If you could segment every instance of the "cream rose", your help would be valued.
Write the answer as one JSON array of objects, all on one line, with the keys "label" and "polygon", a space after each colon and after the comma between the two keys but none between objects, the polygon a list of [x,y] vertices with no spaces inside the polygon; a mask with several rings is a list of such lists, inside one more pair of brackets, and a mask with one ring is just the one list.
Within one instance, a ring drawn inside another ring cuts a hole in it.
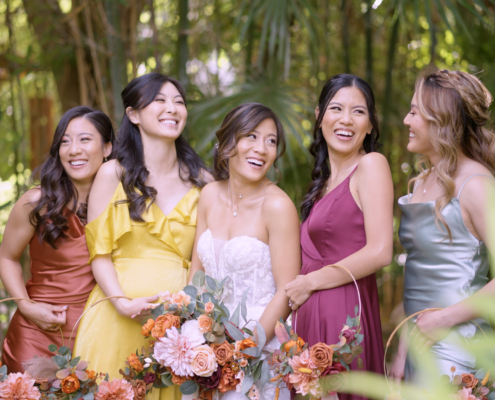
[{"label": "cream rose", "polygon": [[183,291],[179,291],[179,292],[172,295],[171,298],[172,303],[182,306],[183,305],[187,307],[189,304],[192,298]]},{"label": "cream rose", "polygon": [[211,313],[214,309],[214,304],[210,302],[207,302],[205,305],[205,311],[207,314]]},{"label": "cream rose", "polygon": [[193,373],[198,376],[205,377],[209,377],[217,370],[218,366],[216,360],[215,354],[212,349],[212,348],[207,345],[201,345],[194,349],[195,354],[191,365]]}]

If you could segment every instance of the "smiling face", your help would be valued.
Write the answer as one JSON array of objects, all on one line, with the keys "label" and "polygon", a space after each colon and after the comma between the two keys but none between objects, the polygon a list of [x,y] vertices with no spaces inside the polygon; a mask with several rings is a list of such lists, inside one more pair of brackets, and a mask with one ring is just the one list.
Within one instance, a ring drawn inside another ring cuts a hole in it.
[{"label": "smiling face", "polygon": [[88,120],[82,117],[72,119],[69,123],[60,143],[59,152],[60,159],[64,169],[73,182],[83,184],[92,182],[105,157],[110,155],[112,147],[111,143],[104,144],[101,135],[93,124]]},{"label": "smiling face", "polygon": [[251,132],[239,139],[236,148],[237,154],[229,159],[229,170],[231,174],[235,174],[241,176],[249,181],[256,182],[264,178],[276,159],[277,155],[277,129],[273,119],[265,119]]},{"label": "smiling face", "polygon": [[[363,146],[363,142],[367,134],[371,132],[372,126],[370,119],[365,96],[357,87],[344,87],[338,91],[330,101],[323,117],[321,124],[323,135],[327,143],[330,153],[334,152],[339,154],[348,155],[361,150]],[[316,109],[316,113],[317,119],[320,110]]]},{"label": "smiling face", "polygon": [[428,122],[421,114],[418,107],[417,94],[415,93],[411,102],[411,110],[404,119],[404,124],[409,127],[409,142],[407,146],[409,152],[427,155],[432,152],[433,146],[431,142],[429,133],[430,131]]},{"label": "smiling face", "polygon": [[178,89],[170,82],[166,82],[161,88],[153,101],[147,106],[140,110],[133,110],[129,108],[126,112],[133,123],[139,126],[141,133],[150,136],[157,136],[174,140],[178,138],[184,129],[188,115],[184,100]]}]

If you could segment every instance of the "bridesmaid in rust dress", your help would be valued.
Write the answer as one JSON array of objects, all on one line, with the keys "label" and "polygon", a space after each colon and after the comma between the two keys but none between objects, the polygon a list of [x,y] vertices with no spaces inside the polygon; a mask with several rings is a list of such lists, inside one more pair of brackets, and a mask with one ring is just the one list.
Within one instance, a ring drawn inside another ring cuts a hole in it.
[{"label": "bridesmaid in rust dress", "polygon": [[[294,323],[296,332],[311,345],[321,341],[330,344],[338,343],[340,333],[348,315],[353,317],[358,300],[357,292],[350,276],[339,268],[323,268],[332,264],[342,265],[352,272],[359,286],[363,307],[361,325],[364,336],[362,360],[366,371],[382,373],[383,347],[377,287],[374,273],[391,262],[393,231],[393,188],[390,170],[386,159],[376,152],[379,133],[372,90],[364,80],[352,75],[343,74],[332,77],[323,88],[316,111],[315,140],[309,150],[315,158],[315,167],[312,173],[313,180],[302,204],[301,246],[303,266],[300,275],[285,287],[294,311]],[[339,400],[364,399],[361,395],[339,394]],[[351,369],[357,369],[357,359],[351,364]]]},{"label": "bridesmaid in rust dress", "polygon": [[[0,248],[0,277],[10,296],[34,300],[35,304],[25,300],[17,300],[18,309],[11,322],[3,344],[2,361],[7,365],[9,372],[23,372],[22,362],[49,353],[48,345],[52,343],[62,347],[61,329],[65,339],[65,345],[77,320],[82,313],[89,295],[95,284],[91,268],[87,263],[89,258],[84,231],[86,215],[86,201],[95,176],[104,159],[110,156],[114,137],[111,121],[104,113],[83,106],[73,108],[64,114],[57,127],[48,157],[40,168],[40,186],[26,192],[15,205],[10,215]],[[24,285],[20,257],[28,244],[31,261],[31,279]]]}]

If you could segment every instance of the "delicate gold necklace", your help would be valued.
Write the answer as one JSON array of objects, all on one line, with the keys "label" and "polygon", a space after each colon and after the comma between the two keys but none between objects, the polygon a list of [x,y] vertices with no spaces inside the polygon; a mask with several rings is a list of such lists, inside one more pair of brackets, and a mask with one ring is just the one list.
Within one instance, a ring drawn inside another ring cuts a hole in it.
[{"label": "delicate gold necklace", "polygon": [[266,177],[258,184],[258,186],[251,191],[250,192],[241,194],[232,192],[230,188],[230,180],[229,178],[228,185],[228,190],[231,203],[234,209],[233,214],[234,217],[238,216],[237,215],[237,211],[238,205],[234,205],[233,198],[232,200],[232,195],[238,196],[240,200],[244,197],[242,196],[246,197],[253,193],[260,188],[263,182],[265,181]]},{"label": "delicate gold necklace", "polygon": [[432,183],[432,185],[431,183],[429,187],[426,185],[428,177],[430,176],[428,174],[428,176],[425,180],[425,187],[423,191],[423,194],[426,194],[427,189],[432,187],[434,185],[435,181],[434,179]]}]

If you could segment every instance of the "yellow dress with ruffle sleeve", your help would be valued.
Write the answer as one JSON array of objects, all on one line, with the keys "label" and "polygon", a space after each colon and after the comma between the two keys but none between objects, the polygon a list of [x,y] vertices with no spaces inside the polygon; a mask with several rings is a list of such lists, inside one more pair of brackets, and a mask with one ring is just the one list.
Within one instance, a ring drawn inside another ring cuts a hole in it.
[{"label": "yellow dress with ruffle sleeve", "polygon": [[[200,188],[194,187],[186,194],[169,214],[165,215],[154,202],[142,216],[145,222],[136,222],[130,218],[128,204],[118,202],[127,198],[120,182],[115,193],[106,209],[98,218],[86,225],[86,238],[91,262],[96,255],[111,254],[120,285],[125,295],[131,298],[151,296],[167,290],[173,293],[180,291],[187,283],[188,268],[191,257],[196,229],[197,207],[200,192]],[[141,323],[119,315],[110,301],[104,301],[88,311],[81,320],[74,348],[74,355],[90,362],[88,369],[109,374],[110,378],[122,379],[118,369],[125,369],[126,358],[149,344],[149,340],[141,336]],[[160,389],[155,388],[146,396],[146,400],[177,400],[182,397],[177,386],[172,388]],[[92,304],[106,297],[97,284],[89,297],[85,311]]]}]

